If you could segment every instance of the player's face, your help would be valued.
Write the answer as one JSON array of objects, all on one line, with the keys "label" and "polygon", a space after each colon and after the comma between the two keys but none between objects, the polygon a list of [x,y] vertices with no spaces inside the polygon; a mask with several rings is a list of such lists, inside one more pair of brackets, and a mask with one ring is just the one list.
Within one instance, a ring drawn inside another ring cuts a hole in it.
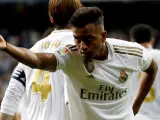
[{"label": "player's face", "polygon": [[95,57],[99,54],[103,43],[105,42],[106,38],[106,32],[104,32],[103,27],[101,25],[89,24],[87,25],[86,26],[82,28],[78,28],[74,27],[72,29],[74,35],[75,43],[79,50],[79,51],[83,57],[88,58],[86,59],[91,59]]}]

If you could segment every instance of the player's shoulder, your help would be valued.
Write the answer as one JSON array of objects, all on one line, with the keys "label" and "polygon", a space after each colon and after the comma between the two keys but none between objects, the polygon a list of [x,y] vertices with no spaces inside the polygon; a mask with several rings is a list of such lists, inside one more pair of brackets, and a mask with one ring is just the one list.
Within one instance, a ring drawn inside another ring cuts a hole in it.
[{"label": "player's shoulder", "polygon": [[[32,49],[34,48],[35,49],[37,49],[38,52],[43,51],[49,51],[47,52],[54,50],[56,48],[70,44],[74,44],[74,41],[73,32],[69,30],[56,30],[51,33],[51,34],[46,37],[42,39],[37,42]],[[35,50],[34,51],[36,52]]]},{"label": "player's shoulder", "polygon": [[63,45],[71,44],[75,43],[74,42],[73,32],[70,30],[57,30],[53,31],[50,35],[40,41],[43,43],[43,42],[58,43],[63,43]]},{"label": "player's shoulder", "polygon": [[143,54],[144,47],[143,47],[139,44],[135,42],[131,42],[119,39],[109,38],[106,39],[106,40],[109,44],[110,46],[113,50],[115,54],[122,55],[124,58],[124,55],[127,57],[131,56],[138,57],[142,58]]},{"label": "player's shoulder", "polygon": [[73,32],[70,30],[56,30],[52,32],[47,38],[47,39],[51,39],[49,38],[53,39],[53,38],[62,40],[71,38],[72,40],[73,38]]},{"label": "player's shoulder", "polygon": [[59,47],[60,48],[57,48],[58,51],[62,53],[66,53],[71,52],[69,53],[76,52],[78,51],[78,49],[76,45],[68,44],[67,45]]},{"label": "player's shoulder", "polygon": [[152,49],[150,50],[149,50],[153,57],[154,59],[155,57],[155,60],[160,62],[160,50],[158,49]]},{"label": "player's shoulder", "polygon": [[150,52],[156,55],[160,55],[160,50],[158,49],[151,49]]},{"label": "player's shoulder", "polygon": [[38,41],[29,49],[34,52],[38,52],[41,45],[43,41],[43,39],[42,39]]},{"label": "player's shoulder", "polygon": [[110,46],[111,45],[114,47],[125,47],[138,48],[143,48],[141,45],[135,42],[126,41],[121,39],[107,38],[106,40],[109,44],[110,42]]},{"label": "player's shoulder", "polygon": [[75,45],[70,44],[66,45],[67,49],[72,52],[77,51],[78,51],[78,47]]},{"label": "player's shoulder", "polygon": [[61,56],[69,56],[73,58],[74,57],[78,55],[78,49],[76,45],[67,44],[69,45],[62,46],[57,48],[56,51],[56,55]]}]

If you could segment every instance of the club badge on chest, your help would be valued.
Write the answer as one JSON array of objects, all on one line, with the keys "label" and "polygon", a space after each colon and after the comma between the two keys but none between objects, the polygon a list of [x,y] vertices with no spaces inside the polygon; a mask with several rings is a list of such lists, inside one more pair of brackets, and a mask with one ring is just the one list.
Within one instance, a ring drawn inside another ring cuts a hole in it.
[{"label": "club badge on chest", "polygon": [[121,70],[120,73],[119,81],[122,83],[124,83],[128,78],[128,77],[127,73],[123,70]]}]

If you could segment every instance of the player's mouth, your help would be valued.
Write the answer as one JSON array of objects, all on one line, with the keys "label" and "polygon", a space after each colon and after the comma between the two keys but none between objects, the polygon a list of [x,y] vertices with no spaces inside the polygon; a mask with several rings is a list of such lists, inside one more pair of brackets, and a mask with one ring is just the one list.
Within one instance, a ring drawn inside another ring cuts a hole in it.
[{"label": "player's mouth", "polygon": [[82,50],[80,52],[83,57],[86,57],[87,56],[87,52]]},{"label": "player's mouth", "polygon": [[88,56],[87,55],[86,53],[82,52],[81,51],[81,55],[84,57]]},{"label": "player's mouth", "polygon": [[85,52],[81,51],[80,54],[81,52],[82,57],[89,58],[91,57],[91,54],[89,52]]}]

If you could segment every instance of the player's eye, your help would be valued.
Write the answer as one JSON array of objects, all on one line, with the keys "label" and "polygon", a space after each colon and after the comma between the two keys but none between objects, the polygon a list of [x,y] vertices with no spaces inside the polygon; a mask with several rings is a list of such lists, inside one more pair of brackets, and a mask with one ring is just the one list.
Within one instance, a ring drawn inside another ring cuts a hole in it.
[{"label": "player's eye", "polygon": [[75,36],[74,35],[74,39],[76,40],[80,37]]},{"label": "player's eye", "polygon": [[88,36],[84,37],[84,40],[89,42],[89,41],[93,40],[93,37],[91,36]]},{"label": "player's eye", "polygon": [[87,41],[90,41],[94,39],[91,37],[87,39],[89,40]]}]

